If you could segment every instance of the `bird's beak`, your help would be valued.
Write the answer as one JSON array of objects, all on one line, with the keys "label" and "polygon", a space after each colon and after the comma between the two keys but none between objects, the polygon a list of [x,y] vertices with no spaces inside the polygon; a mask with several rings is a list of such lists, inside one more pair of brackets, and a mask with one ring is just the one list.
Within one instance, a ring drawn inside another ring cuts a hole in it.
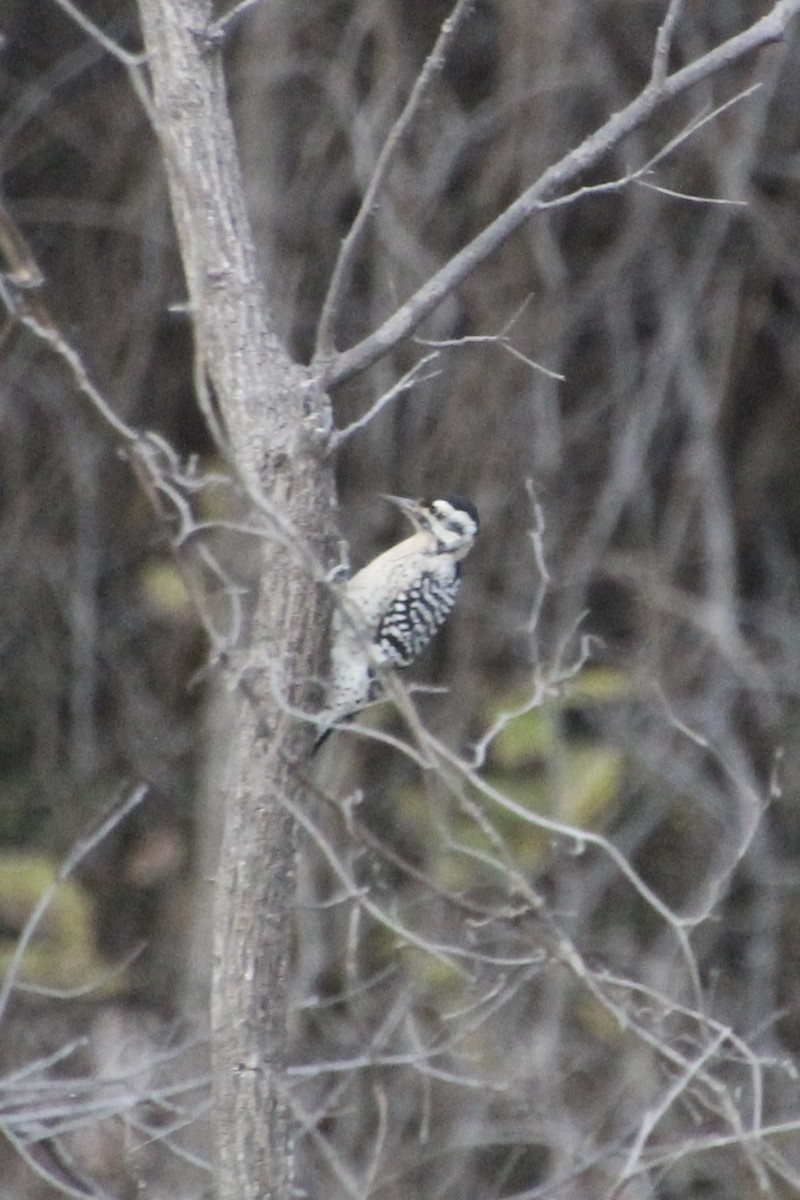
[{"label": "bird's beak", "polygon": [[382,494],[382,498],[397,506],[411,521],[417,529],[418,523],[421,516],[421,507],[419,502],[408,498],[387,494]]}]

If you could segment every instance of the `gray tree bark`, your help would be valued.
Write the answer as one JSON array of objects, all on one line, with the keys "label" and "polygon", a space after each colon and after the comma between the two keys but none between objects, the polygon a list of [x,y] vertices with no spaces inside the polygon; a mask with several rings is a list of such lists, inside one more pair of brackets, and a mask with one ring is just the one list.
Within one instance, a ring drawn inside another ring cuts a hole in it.
[{"label": "gray tree bark", "polygon": [[236,666],[236,716],[230,739],[231,760],[224,839],[216,883],[212,1028],[217,1184],[220,1200],[284,1198],[291,1194],[291,1124],[284,1086],[289,957],[294,876],[294,830],[287,806],[299,793],[296,764],[307,757],[312,735],[311,726],[291,716],[286,703],[298,704],[303,682],[314,672],[324,621],[325,596],[299,547],[321,547],[332,512],[333,481],[324,450],[330,417],[327,399],[311,385],[306,372],[291,361],[273,328],[249,226],[218,48],[204,36],[211,16],[207,0],[139,0],[155,111],[194,323],[198,391],[210,383],[237,468],[261,512],[274,516],[276,537],[259,542],[259,584],[248,644]]}]

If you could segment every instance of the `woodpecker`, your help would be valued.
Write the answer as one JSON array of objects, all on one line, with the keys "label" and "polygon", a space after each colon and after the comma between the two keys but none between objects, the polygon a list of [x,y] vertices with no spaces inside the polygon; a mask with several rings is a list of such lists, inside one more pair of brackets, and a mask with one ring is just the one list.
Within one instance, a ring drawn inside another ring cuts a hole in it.
[{"label": "woodpecker", "polygon": [[419,501],[393,496],[383,497],[398,506],[414,527],[414,534],[374,558],[344,585],[342,606],[334,613],[331,652],[331,678],[325,710],[319,716],[321,730],[314,749],[326,739],[334,723],[347,719],[378,695],[376,665],[403,669],[421,654],[453,608],[459,588],[462,561],[472,548],[479,529],[478,511],[471,502],[455,496]]}]

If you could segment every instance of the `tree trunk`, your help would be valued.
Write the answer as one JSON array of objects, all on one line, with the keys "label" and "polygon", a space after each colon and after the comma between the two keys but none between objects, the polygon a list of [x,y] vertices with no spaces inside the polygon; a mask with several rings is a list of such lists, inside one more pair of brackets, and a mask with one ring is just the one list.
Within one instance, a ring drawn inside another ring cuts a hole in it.
[{"label": "tree trunk", "polygon": [[298,794],[296,763],[308,756],[312,727],[290,715],[285,702],[299,703],[300,689],[316,667],[326,601],[309,568],[309,550],[321,547],[332,510],[333,480],[324,455],[324,432],[330,423],[327,401],[309,382],[306,372],[291,361],[272,326],[247,218],[219,51],[203,36],[211,14],[204,0],[139,0],[159,134],[193,315],[198,379],[210,381],[236,466],[261,512],[275,518],[275,537],[255,543],[260,548],[259,583],[247,648],[236,665],[236,719],[228,744],[232,757],[223,848],[216,882],[212,1038],[218,1193],[222,1200],[285,1198],[291,1194],[291,1121],[283,1083],[294,870],[294,829],[287,806]]}]

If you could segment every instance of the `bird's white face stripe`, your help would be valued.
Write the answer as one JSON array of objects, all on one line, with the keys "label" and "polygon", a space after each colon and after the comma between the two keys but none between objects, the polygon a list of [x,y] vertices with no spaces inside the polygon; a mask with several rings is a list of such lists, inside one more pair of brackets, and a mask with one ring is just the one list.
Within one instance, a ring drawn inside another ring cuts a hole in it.
[{"label": "bird's white face stripe", "polygon": [[435,500],[431,505],[432,512],[443,521],[446,522],[455,518],[461,519],[467,518],[471,521],[468,514],[456,508],[448,500]]},{"label": "bird's white face stripe", "polygon": [[430,503],[428,524],[438,543],[451,550],[463,550],[464,554],[469,550],[477,533],[477,523],[469,513],[455,506],[445,499],[437,499]]}]

